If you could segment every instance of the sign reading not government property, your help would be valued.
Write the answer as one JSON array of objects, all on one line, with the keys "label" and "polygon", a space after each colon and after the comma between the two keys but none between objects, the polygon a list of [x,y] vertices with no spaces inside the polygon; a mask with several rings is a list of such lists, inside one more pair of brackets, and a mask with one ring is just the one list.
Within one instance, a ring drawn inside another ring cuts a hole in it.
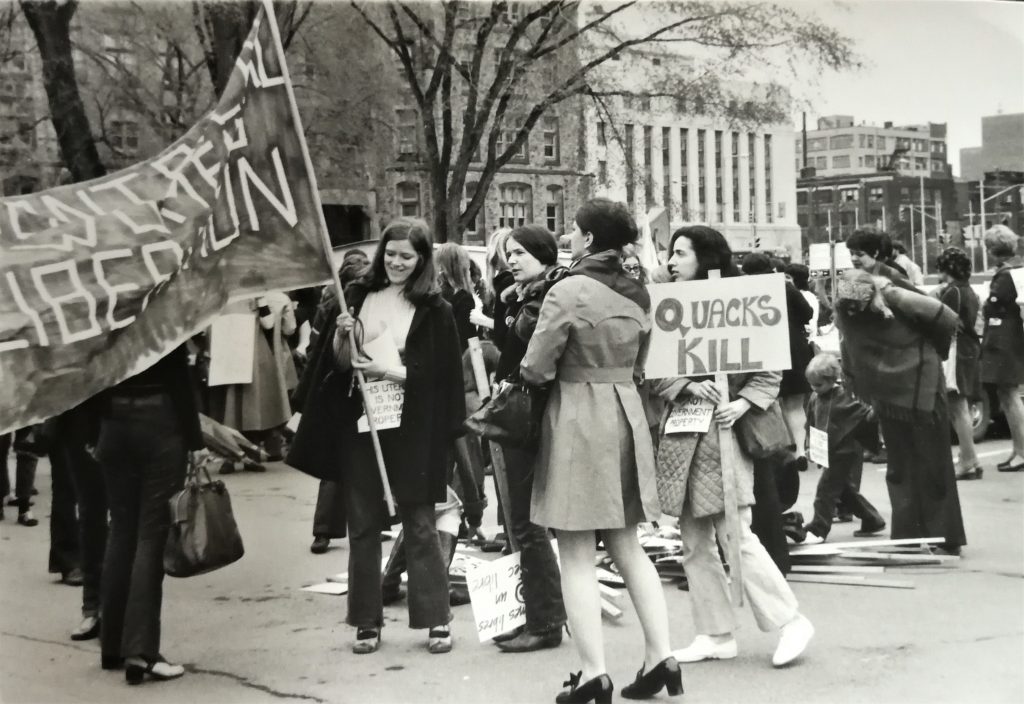
[{"label": "sign reading not government property", "polygon": [[645,372],[647,378],[659,378],[761,371],[776,371],[789,369],[791,365],[784,274],[769,274],[650,285],[653,325]]},{"label": "sign reading not government property", "polygon": [[328,255],[322,244],[320,205],[307,165],[302,132],[293,104],[273,15],[263,7],[240,54],[228,84],[215,109],[159,155],[102,178],[27,195],[0,199],[0,426],[0,433],[48,418],[145,369],[206,326],[230,299],[249,298],[270,290],[286,290],[324,282],[331,277]]}]

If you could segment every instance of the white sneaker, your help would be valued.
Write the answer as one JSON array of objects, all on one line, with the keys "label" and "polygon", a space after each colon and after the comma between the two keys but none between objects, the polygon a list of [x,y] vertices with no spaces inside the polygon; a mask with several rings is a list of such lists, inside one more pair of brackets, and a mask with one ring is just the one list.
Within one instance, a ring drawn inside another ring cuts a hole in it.
[{"label": "white sneaker", "polygon": [[672,655],[680,662],[691,663],[705,660],[732,659],[737,656],[737,644],[734,638],[730,637],[726,642],[717,643],[710,635],[697,635],[694,640],[688,647],[675,651]]},{"label": "white sneaker", "polygon": [[788,664],[797,658],[803,653],[814,634],[814,627],[805,616],[799,614],[793,620],[781,628],[779,643],[772,659],[773,666],[780,667]]},{"label": "white sneaker", "polygon": [[817,535],[811,531],[807,531],[805,539],[799,544],[804,545],[814,545],[821,544],[825,542],[825,538]]}]

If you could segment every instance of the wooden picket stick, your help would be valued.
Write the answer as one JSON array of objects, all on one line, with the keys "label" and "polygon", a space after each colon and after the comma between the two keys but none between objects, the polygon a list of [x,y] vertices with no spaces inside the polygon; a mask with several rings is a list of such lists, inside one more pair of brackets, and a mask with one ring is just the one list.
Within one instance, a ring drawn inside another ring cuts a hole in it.
[{"label": "wooden picket stick", "polygon": [[[492,462],[492,471],[496,490],[504,519],[505,534],[514,552],[519,552],[520,546],[511,529],[512,523],[509,516],[510,506],[510,491],[502,447],[497,442],[487,441]],[[482,404],[491,396],[487,373],[479,338],[474,337],[467,340],[478,394]]]},{"label": "wooden picket stick", "polygon": [[[738,606],[743,606],[743,584],[740,543],[742,535],[742,527],[740,523],[736,485],[736,463],[739,452],[732,428],[725,428],[719,425],[720,460],[722,473],[726,535],[724,539],[730,570],[730,592],[734,603]],[[729,395],[728,374],[718,372],[715,376],[715,384],[722,400],[720,406],[730,403]],[[708,279],[720,279],[720,270],[712,270],[708,272]]]},{"label": "wooden picket stick", "polygon": [[[319,218],[320,232],[324,255],[327,260],[342,314],[348,312],[343,290],[337,270],[333,263],[331,256],[332,248],[320,198],[316,179],[304,134],[287,65],[274,10],[270,0],[262,0],[262,5],[275,45],[297,135],[309,180],[312,199]],[[366,381],[362,370],[353,365],[353,370],[360,389],[383,490],[384,498],[390,516],[396,516],[396,508],[387,474],[370,398],[366,388]],[[349,346],[354,362],[358,350],[355,339],[354,330],[349,330]]]}]

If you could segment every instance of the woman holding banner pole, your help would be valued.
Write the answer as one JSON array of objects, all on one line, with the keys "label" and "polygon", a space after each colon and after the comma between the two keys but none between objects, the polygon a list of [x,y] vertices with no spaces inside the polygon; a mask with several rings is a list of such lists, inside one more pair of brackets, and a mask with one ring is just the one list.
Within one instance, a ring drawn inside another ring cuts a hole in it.
[{"label": "woman holding banner pole", "polygon": [[[431,238],[427,224],[417,219],[396,219],[385,228],[368,271],[345,290],[349,310],[338,316],[332,336],[337,369],[326,372],[307,400],[289,458],[289,464],[316,476],[322,466],[335,466],[344,494],[349,537],[349,582],[347,623],[357,628],[353,652],[366,655],[379,649],[383,619],[381,575],[381,532],[389,522],[377,463],[358,392],[354,390],[353,367],[361,369],[368,381],[386,380],[400,383],[401,410],[396,427],[376,421],[382,453],[404,531],[409,574],[409,625],[415,629],[429,628],[428,648],[431,653],[448,653],[452,648],[447,571],[435,524],[434,505],[446,499],[451,441],[461,433],[465,410],[459,343],[451,310],[437,289]],[[388,362],[352,354],[348,343],[352,330],[363,343],[384,350],[397,348],[398,361]]]},{"label": "woman holding banner pole", "polygon": [[[684,551],[684,569],[688,579],[693,615],[698,635],[688,647],[674,653],[680,662],[736,658],[738,648],[733,635],[738,625],[716,539],[725,533],[725,496],[718,426],[731,427],[753,407],[766,411],[777,399],[782,375],[778,371],[728,374],[729,399],[722,397],[713,377],[683,377],[652,380],[652,390],[670,403],[662,423],[658,460],[658,488],[663,512],[678,516]],[[754,477],[753,459],[737,445],[735,475],[740,521],[739,547],[743,587],[761,631],[780,630],[780,639],[772,660],[774,666],[786,665],[801,654],[814,633],[811,623],[799,612],[796,597],[771,557],[750,528]],[[719,232],[703,225],[678,229],[671,238],[669,268],[675,281],[707,280],[709,271],[718,270],[722,277],[738,276],[727,241]],[[665,433],[666,421],[674,405],[696,397],[717,407],[708,432]]]},{"label": "woman holding banner pole", "polygon": [[555,529],[561,561],[561,585],[569,624],[582,664],[582,671],[571,676],[555,702],[611,702],[613,686],[605,666],[599,589],[594,570],[596,531],[622,575],[645,634],[644,661],[635,681],[621,690],[622,697],[637,699],[652,697],[666,687],[673,696],[683,692],[680,668],[670,653],[666,602],[659,577],[637,538],[636,525],[659,518],[652,442],[636,381],[643,368],[650,329],[650,299],[646,290],[622,270],[621,248],[637,239],[637,227],[625,204],[601,198],[589,201],[577,210],[571,244],[575,263],[569,274],[548,291],[520,368],[523,381],[535,385],[553,384],[543,421],[532,496],[531,521]]}]

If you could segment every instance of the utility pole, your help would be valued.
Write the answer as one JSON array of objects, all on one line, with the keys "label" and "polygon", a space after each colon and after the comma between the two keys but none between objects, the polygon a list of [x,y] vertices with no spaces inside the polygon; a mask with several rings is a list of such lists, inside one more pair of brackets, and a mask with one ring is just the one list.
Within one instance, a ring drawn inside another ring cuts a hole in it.
[{"label": "utility pole", "polygon": [[[986,227],[985,212],[985,175],[983,170],[979,183],[980,205],[980,224],[979,233],[983,239]],[[988,264],[987,249],[982,238],[982,254],[983,270],[988,271],[989,266]]]},{"label": "utility pole", "polygon": [[921,219],[921,255],[922,259],[921,266],[923,274],[927,274],[927,238],[926,233],[927,229],[925,205],[925,187],[923,173],[920,177],[920,197]]}]

